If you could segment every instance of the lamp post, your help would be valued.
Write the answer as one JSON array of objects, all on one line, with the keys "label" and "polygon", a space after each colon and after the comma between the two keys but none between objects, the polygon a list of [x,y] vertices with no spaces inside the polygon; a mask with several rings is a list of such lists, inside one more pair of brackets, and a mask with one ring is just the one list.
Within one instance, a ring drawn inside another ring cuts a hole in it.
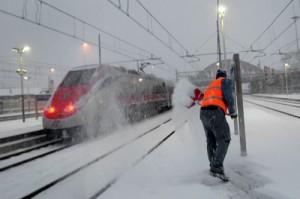
[{"label": "lamp post", "polygon": [[54,81],[52,77],[52,76],[55,72],[55,69],[54,68],[50,68],[48,72],[48,88],[51,95],[54,89]]},{"label": "lamp post", "polygon": [[15,71],[20,75],[21,89],[21,95],[22,113],[22,121],[25,122],[25,113],[24,96],[24,76],[27,72],[23,64],[23,54],[30,51],[30,47],[29,46],[25,46],[22,48],[12,48],[12,51],[17,53],[18,55],[18,60],[19,68]]},{"label": "lamp post", "polygon": [[226,70],[226,65],[227,55],[226,51],[225,38],[224,23],[224,19],[226,10],[227,10],[225,6],[221,5],[218,8],[218,13],[221,20],[221,31],[223,44],[224,58],[224,67]]},{"label": "lamp post", "polygon": [[286,93],[288,96],[288,72],[287,74],[289,66],[289,65],[290,64],[286,63],[284,65],[285,77],[286,89]]},{"label": "lamp post", "polygon": [[[221,51],[220,40],[220,36],[219,31],[220,33],[219,28],[219,12],[217,12],[217,22],[216,20],[217,24],[216,22],[217,26],[217,46],[218,56],[219,64],[220,62],[219,68],[222,68],[222,64]],[[217,0],[217,9],[219,9],[219,1],[221,0]]]}]

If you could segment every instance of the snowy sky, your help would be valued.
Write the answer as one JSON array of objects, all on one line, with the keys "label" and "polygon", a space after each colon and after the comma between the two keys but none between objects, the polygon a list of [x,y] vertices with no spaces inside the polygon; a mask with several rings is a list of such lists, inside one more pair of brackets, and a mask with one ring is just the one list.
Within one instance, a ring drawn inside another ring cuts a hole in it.
[{"label": "snowy sky", "polygon": [[[45,68],[55,66],[58,72],[74,66],[98,62],[98,51],[96,47],[92,47],[85,54],[81,47],[82,42],[53,32],[7,15],[0,13],[1,33],[0,62],[15,62],[16,55],[9,50],[13,47],[20,46],[27,44],[31,46],[32,50],[26,57],[28,63],[33,63],[41,62]],[[78,1],[70,0],[47,0],[47,2],[111,33],[151,52],[169,64],[146,69],[147,73],[152,73],[169,78],[174,78],[176,69],[180,71],[201,70],[209,64],[217,60],[216,55],[201,57],[200,63],[188,64],[134,23],[106,0],[97,1],[93,0]],[[151,0],[142,0],[142,2],[151,12],[184,46],[191,53],[199,53],[216,52],[216,1],[206,0]],[[251,43],[258,37],[290,0],[221,0],[220,2],[228,7],[225,20],[226,43],[227,51],[238,51],[248,49]],[[56,12],[45,6],[42,7],[41,22],[48,25],[70,33],[97,43],[97,33],[79,23]],[[299,15],[300,2],[295,0],[278,20],[254,46],[254,49],[263,48],[292,22],[291,16]],[[260,58],[262,65],[272,65],[277,68],[283,67],[279,55],[270,55],[278,49],[295,39],[295,30],[293,25],[285,34],[266,50],[268,56]],[[103,45],[123,52],[135,58],[142,58],[145,54],[134,51],[128,47],[108,38],[104,34],[103,39]],[[21,16],[23,4],[26,0],[1,0],[0,5],[1,10],[5,10]],[[150,27],[151,21],[135,0],[130,0],[129,13],[134,17]],[[36,10],[36,0],[27,0],[26,19],[35,20]],[[111,62],[130,59],[125,57],[103,50],[103,62]],[[152,20],[153,32],[167,42],[171,42]],[[259,59],[252,59],[256,54],[249,54],[245,56],[241,55],[245,60],[257,64]],[[291,51],[296,49],[296,44],[282,49],[282,51]],[[124,66],[131,68],[136,68],[136,63],[128,63]],[[126,10],[127,0],[121,0],[122,7]],[[176,49],[176,43],[172,41],[172,46]],[[208,42],[203,46],[201,45],[209,38]],[[113,0],[116,4],[119,0]]]}]

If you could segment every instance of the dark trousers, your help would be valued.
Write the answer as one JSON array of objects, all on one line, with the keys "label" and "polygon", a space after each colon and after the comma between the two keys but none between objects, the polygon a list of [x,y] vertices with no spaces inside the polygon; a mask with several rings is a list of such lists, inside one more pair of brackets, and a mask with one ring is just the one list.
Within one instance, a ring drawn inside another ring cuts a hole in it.
[{"label": "dark trousers", "polygon": [[231,138],[230,134],[230,130],[223,111],[219,108],[214,108],[216,109],[204,109],[206,110],[201,109],[200,114],[200,118],[203,124],[206,136],[207,142],[207,148],[208,158],[210,162],[211,171],[212,170],[218,172],[223,172],[223,164],[227,151]]}]

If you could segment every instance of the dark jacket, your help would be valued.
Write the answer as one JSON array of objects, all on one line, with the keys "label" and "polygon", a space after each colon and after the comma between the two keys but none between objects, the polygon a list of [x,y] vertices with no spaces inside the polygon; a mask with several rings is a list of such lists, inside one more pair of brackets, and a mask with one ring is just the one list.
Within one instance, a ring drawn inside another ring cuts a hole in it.
[{"label": "dark jacket", "polygon": [[235,113],[234,98],[232,94],[233,92],[233,84],[232,80],[225,78],[224,80],[223,78],[222,84],[222,88],[223,96],[224,100],[228,107],[228,111],[230,115],[231,114]]}]

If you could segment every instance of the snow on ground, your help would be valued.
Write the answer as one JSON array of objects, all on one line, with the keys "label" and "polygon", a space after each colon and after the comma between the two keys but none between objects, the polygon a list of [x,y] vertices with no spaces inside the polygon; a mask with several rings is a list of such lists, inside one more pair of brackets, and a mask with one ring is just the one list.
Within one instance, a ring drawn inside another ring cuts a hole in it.
[{"label": "snow on ground", "polygon": [[[300,156],[298,153],[300,150],[299,140],[300,136],[299,132],[300,124],[298,120],[281,114],[261,109],[253,105],[245,104],[246,130],[247,135],[248,153],[248,157],[241,157],[239,150],[239,137],[232,134],[232,140],[225,163],[225,168],[227,173],[231,178],[231,182],[226,184],[218,183],[213,178],[208,176],[208,162],[206,154],[206,146],[204,133],[198,116],[199,112],[195,107],[190,114],[189,121],[182,128],[177,131],[175,135],[144,161],[119,179],[117,183],[99,197],[104,199],[131,198],[155,199],[159,198],[168,199],[185,198],[194,199],[203,198],[207,199],[224,198],[274,198],[278,199],[287,198],[299,199],[300,193],[298,180],[300,176]],[[230,122],[231,129],[234,126],[230,120]]]},{"label": "snow on ground", "polygon": [[288,95],[284,94],[254,94],[257,96],[264,96],[277,97],[281,98],[294,99],[300,99],[300,94],[298,93],[293,93]]},{"label": "snow on ground", "polygon": [[[142,134],[146,131],[165,121],[170,118],[170,112],[153,118],[131,126],[124,127],[113,134],[100,139],[95,139],[88,142],[79,144],[72,147],[48,156],[28,163],[19,167],[8,170],[4,172],[0,173],[0,177],[1,181],[0,186],[1,199],[12,198],[19,198],[47,184],[72,171],[102,155],[116,148]],[[130,156],[131,153],[138,152],[140,153],[145,151],[148,145],[153,145],[164,135],[157,132],[158,128],[153,135],[158,136],[154,140],[150,139],[148,144],[145,139],[143,143],[138,144],[139,148],[135,147],[128,149],[126,155]],[[114,166],[106,163],[106,170],[112,168],[113,170],[108,173],[108,177],[101,179],[97,179],[106,184],[107,180],[111,178],[120,171],[127,167],[125,166],[131,163],[132,159],[127,160],[125,157],[121,161],[119,170],[115,170],[114,174]],[[82,186],[76,187],[78,186],[73,187],[74,194],[76,190],[83,190],[85,183],[89,181],[87,177],[86,179],[81,179]],[[166,129],[163,131],[167,133]],[[101,173],[102,169],[98,171]]]},{"label": "snow on ground", "polygon": [[281,111],[286,112],[293,115],[300,117],[299,105],[293,103],[279,102],[275,100],[262,99],[251,96],[248,96],[244,97],[244,99],[250,102],[251,102],[275,109]]},{"label": "snow on ground", "polygon": [[[22,115],[22,112],[13,112],[15,113],[10,113],[0,114],[0,117],[5,117],[14,116],[18,116]],[[25,112],[25,114],[35,114],[35,111],[33,111],[27,112],[29,111]],[[40,115],[42,112],[39,112]]]},{"label": "snow on ground", "polygon": [[[300,158],[299,132],[300,124],[298,119],[245,103],[245,116],[248,157],[240,157],[239,137],[232,134],[232,141],[225,162],[225,171],[232,181],[224,185],[208,175],[208,162],[206,152],[206,143],[203,128],[199,119],[199,107],[197,106],[189,110],[182,107],[180,112],[177,108],[171,112],[123,129],[110,136],[78,145],[60,152],[32,162],[20,167],[12,169],[0,174],[0,188],[1,198],[18,198],[51,181],[116,147],[128,141],[172,116],[172,121],[157,129],[152,133],[112,154],[100,161],[59,183],[37,196],[37,198],[89,198],[98,191],[112,179],[117,178],[117,182],[97,198],[106,199],[132,199],[136,198],[150,199],[203,198],[207,199],[226,198],[240,199],[255,198],[278,199],[290,198],[294,199],[299,198],[300,192],[298,180],[300,176]],[[136,161],[162,138],[176,128],[176,133],[152,153],[136,165]],[[228,118],[231,128],[233,128],[232,120]]]},{"label": "snow on ground", "polygon": [[38,120],[37,120],[34,118],[27,118],[25,123],[22,122],[22,119],[16,120],[6,121],[0,122],[0,138],[7,137],[20,134],[26,133],[34,131],[41,130],[42,128],[42,119],[40,116]]}]

